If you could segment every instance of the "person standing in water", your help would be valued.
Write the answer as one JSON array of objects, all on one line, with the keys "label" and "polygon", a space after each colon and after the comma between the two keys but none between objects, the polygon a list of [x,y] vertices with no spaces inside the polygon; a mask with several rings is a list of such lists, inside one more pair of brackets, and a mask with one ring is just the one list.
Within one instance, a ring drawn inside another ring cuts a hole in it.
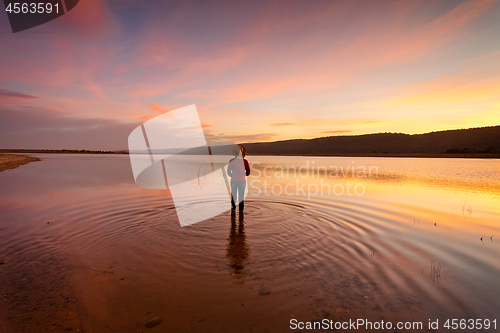
[{"label": "person standing in water", "polygon": [[244,205],[244,200],[246,184],[246,176],[250,176],[250,169],[248,161],[245,159],[246,153],[246,148],[242,145],[236,145],[232,148],[232,152],[235,158],[231,159],[228,164],[227,173],[231,178],[230,186],[231,188],[231,214],[234,215],[236,208],[236,202],[239,202],[239,213],[243,215]]}]

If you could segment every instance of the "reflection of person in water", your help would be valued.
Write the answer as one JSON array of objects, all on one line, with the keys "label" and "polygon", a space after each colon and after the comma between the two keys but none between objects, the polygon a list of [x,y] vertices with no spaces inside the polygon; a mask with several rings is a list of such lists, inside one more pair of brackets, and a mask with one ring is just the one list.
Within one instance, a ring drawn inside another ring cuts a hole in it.
[{"label": "reflection of person in water", "polygon": [[236,218],[233,214],[231,217],[231,225],[230,234],[228,240],[227,252],[227,256],[229,259],[229,266],[233,275],[239,275],[244,267],[245,259],[247,258],[249,250],[246,244],[246,238],[244,228],[244,220],[243,215],[239,215],[239,222],[237,227]]},{"label": "reflection of person in water", "polygon": [[236,202],[239,202],[239,213],[243,215],[244,205],[244,199],[246,184],[246,176],[250,175],[250,169],[248,161],[245,159],[246,151],[245,147],[242,145],[236,145],[232,148],[232,152],[235,158],[231,159],[228,164],[227,173],[231,178],[231,214],[234,215],[236,208]]}]

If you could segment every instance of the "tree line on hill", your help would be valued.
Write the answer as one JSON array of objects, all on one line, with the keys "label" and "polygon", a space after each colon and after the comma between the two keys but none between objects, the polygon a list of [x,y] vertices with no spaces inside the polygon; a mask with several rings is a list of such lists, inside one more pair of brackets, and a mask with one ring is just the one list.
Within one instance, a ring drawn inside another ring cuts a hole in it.
[{"label": "tree line on hill", "polygon": [[474,153],[491,154],[500,153],[500,126],[441,131],[422,134],[383,133],[349,136],[336,136],[311,139],[300,139],[259,143],[246,143],[245,146],[250,154],[279,155],[314,155],[385,154],[466,154]]}]

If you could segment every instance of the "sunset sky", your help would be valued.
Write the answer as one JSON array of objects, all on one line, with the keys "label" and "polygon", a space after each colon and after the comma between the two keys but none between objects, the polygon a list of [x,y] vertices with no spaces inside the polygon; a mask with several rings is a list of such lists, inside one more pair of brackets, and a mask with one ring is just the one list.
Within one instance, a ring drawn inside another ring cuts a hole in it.
[{"label": "sunset sky", "polygon": [[196,104],[208,140],[247,142],[386,132],[421,133],[439,130],[500,125],[500,1],[316,1],[134,1],[80,0],[79,4],[67,14],[46,24],[13,35],[5,11],[0,12],[0,148],[31,148],[116,150],[127,149],[127,137],[136,126],[162,113],[191,104]]}]

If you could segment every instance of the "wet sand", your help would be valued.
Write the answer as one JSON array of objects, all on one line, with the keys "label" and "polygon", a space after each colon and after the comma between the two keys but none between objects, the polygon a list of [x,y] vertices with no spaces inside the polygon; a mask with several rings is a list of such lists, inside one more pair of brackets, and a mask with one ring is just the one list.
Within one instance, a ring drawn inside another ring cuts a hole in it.
[{"label": "wet sand", "polygon": [[33,157],[26,156],[20,155],[4,154],[0,154],[0,172],[10,169],[12,169],[16,168],[20,166],[31,162],[40,161],[40,159]]},{"label": "wet sand", "polygon": [[53,332],[82,331],[77,308],[77,299],[68,281],[73,269],[65,264],[63,258],[55,256],[44,248],[40,247],[35,250],[30,250],[18,256],[10,256],[4,260],[4,264],[0,266],[0,292],[1,296],[0,307],[0,332],[4,333],[31,332]]}]

